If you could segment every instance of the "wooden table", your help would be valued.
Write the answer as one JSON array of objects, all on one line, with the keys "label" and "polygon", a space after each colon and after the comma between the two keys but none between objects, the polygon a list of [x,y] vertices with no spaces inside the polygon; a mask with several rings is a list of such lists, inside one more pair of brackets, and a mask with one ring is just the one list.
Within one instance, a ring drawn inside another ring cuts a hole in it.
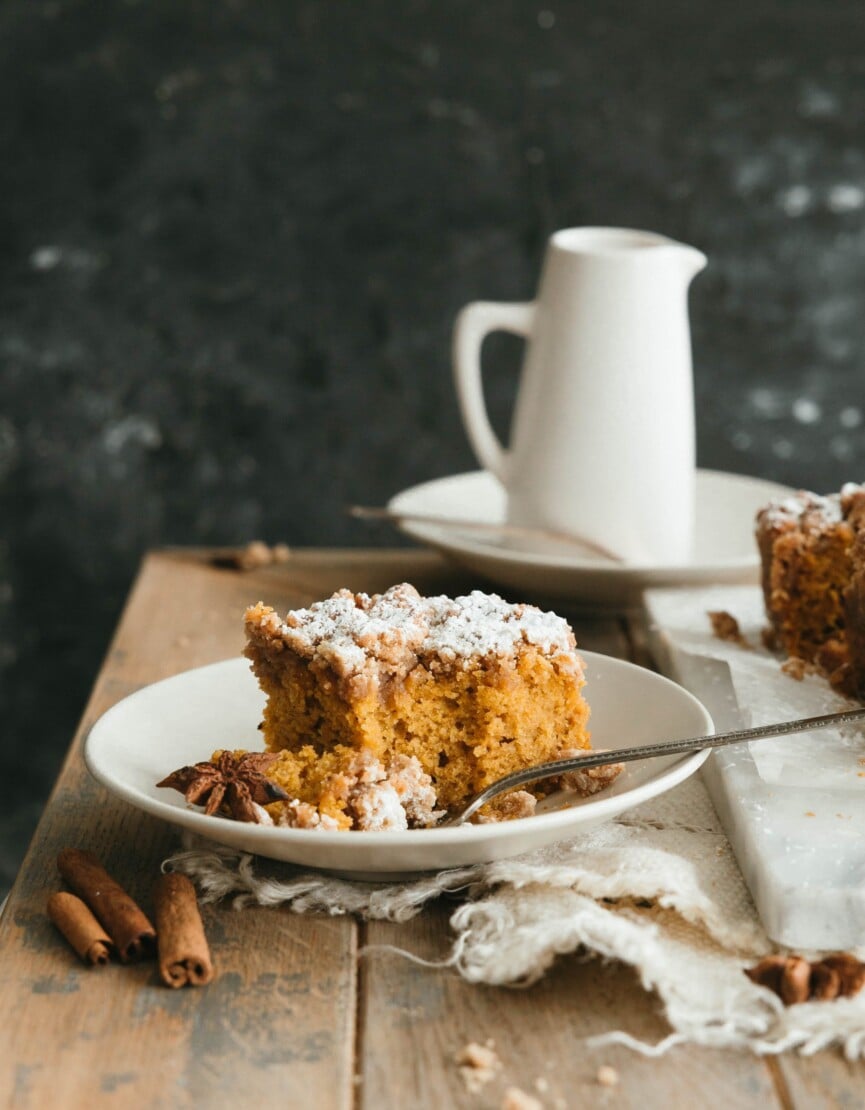
[{"label": "wooden table", "polygon": [[[450,901],[442,900],[405,925],[293,915],[281,909],[206,907],[205,920],[220,975],[205,989],[172,991],[158,984],[153,963],[88,971],[67,949],[45,917],[46,895],[60,887],[54,861],[62,846],[92,849],[145,906],[159,865],[178,843],[176,830],[116,800],[89,778],[81,758],[82,737],[103,710],[143,685],[197,665],[237,655],[242,643],[241,615],[245,605],[260,598],[281,608],[308,604],[342,586],[372,592],[409,579],[424,592],[459,592],[478,584],[427,552],[302,550],[281,566],[243,573],[212,567],[207,552],[170,551],[146,557],[69,754],[0,923],[0,1068],[4,1105],[19,1107],[335,1107],[397,1108],[498,1107],[508,1085],[537,1095],[536,1080],[545,1081],[544,1107],[797,1107],[865,1107],[865,1067],[848,1065],[838,1054],[760,1059],[733,1052],[680,1047],[661,1059],[644,1058],[626,1049],[589,1050],[584,1038],[618,1027],[653,1042],[669,1031],[654,996],[643,991],[627,967],[563,956],[542,982],[526,991],[468,985],[449,970],[426,969],[392,954],[361,954],[367,945],[397,944],[431,960],[448,954]],[[573,620],[582,647],[648,663],[637,625],[620,619]],[[503,1074],[477,1094],[468,1093],[453,1061],[462,1045],[492,1037],[504,1064]],[[621,1080],[615,1089],[600,1088],[595,1077],[601,1064],[613,1065]]]}]

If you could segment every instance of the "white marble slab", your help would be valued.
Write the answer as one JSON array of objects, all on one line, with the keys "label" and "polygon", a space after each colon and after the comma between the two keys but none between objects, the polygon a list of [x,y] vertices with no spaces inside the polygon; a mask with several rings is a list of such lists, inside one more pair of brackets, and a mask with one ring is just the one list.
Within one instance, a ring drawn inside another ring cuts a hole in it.
[{"label": "white marble slab", "polygon": [[[865,729],[858,725],[839,730],[823,730],[715,751],[702,772],[766,929],[775,941],[799,949],[846,949],[865,946]],[[841,710],[850,705],[816,675],[797,681],[780,670],[779,661],[761,645],[760,631],[766,623],[758,587],[719,587],[647,591],[646,602],[654,650],[663,669],[703,701],[720,731]],[[736,617],[752,650],[716,639],[706,612],[724,609]]]}]

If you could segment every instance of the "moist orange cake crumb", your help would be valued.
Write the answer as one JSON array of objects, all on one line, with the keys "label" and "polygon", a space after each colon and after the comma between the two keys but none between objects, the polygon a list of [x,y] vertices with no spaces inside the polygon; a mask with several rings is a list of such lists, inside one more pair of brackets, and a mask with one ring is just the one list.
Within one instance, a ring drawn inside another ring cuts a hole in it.
[{"label": "moist orange cake crumb", "polygon": [[805,672],[807,663],[819,669],[840,691],[861,696],[865,693],[865,486],[849,483],[837,494],[822,496],[804,490],[769,503],[757,516],[756,533],[762,564],[762,582],[766,611],[771,624],[771,641]]},{"label": "moist orange cake crumb", "polygon": [[[330,598],[281,616],[261,602],[246,611],[246,654],[267,698],[262,727],[266,747],[280,757],[267,772],[298,804],[276,803],[268,809],[282,823],[348,828],[390,828],[433,823],[440,811],[457,808],[493,781],[516,769],[562,757],[564,751],[589,748],[588,706],[583,696],[584,670],[571,629],[562,618],[529,605],[515,605],[477,590],[463,598],[423,597],[405,582],[374,597],[341,589]],[[406,816],[400,819],[393,799],[397,797]]]}]

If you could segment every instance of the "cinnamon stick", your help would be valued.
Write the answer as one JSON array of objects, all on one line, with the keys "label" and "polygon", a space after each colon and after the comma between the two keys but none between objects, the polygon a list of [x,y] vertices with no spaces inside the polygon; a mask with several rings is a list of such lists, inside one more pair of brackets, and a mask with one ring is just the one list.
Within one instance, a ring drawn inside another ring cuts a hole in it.
[{"label": "cinnamon stick", "polygon": [[101,966],[108,963],[114,946],[107,934],[85,903],[73,894],[66,892],[56,892],[50,896],[47,905],[47,911],[50,918],[81,959],[93,966]]},{"label": "cinnamon stick", "polygon": [[141,909],[121,886],[107,873],[98,859],[90,853],[79,849],[65,849],[58,856],[57,864],[61,875],[74,892],[84,900],[104,927],[113,941],[123,963],[133,962],[153,952],[155,945],[155,929]]},{"label": "cinnamon stick", "polygon": [[158,940],[158,961],[161,978],[166,985],[175,988],[204,985],[213,979],[214,971],[193,884],[186,876],[175,871],[160,876],[154,887],[153,898]]}]

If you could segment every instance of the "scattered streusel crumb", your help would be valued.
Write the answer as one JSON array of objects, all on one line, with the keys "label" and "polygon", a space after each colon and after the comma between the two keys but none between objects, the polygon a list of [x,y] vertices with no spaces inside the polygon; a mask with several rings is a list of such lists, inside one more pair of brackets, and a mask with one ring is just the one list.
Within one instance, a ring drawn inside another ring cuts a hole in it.
[{"label": "scattered streusel crumb", "polygon": [[596,1076],[597,1083],[601,1086],[609,1088],[616,1086],[619,1082],[619,1074],[615,1068],[610,1065],[603,1065],[598,1068]]},{"label": "scattered streusel crumb", "polygon": [[505,1092],[501,1105],[501,1110],[543,1110],[541,1102],[533,1096],[516,1087],[510,1087]]},{"label": "scattered streusel crumb", "polygon": [[737,619],[731,613],[723,611],[708,611],[707,615],[711,621],[713,633],[720,640],[736,643],[743,647],[751,649],[751,645],[742,633]]},{"label": "scattered streusel crumb", "polygon": [[290,558],[291,552],[288,546],[282,543],[271,546],[259,540],[249,542],[243,549],[217,555],[212,560],[214,565],[231,569],[246,571],[257,569],[274,564],[286,563]]},{"label": "scattered streusel crumb", "polygon": [[517,790],[502,795],[495,799],[486,806],[476,819],[478,824],[494,823],[524,818],[533,816],[537,805],[537,800],[535,796],[527,791]]},{"label": "scattered streusel crumb", "polygon": [[549,1082],[545,1077],[541,1076],[535,1079],[534,1085],[538,1093],[544,1094],[549,1091]]},{"label": "scattered streusel crumb", "polygon": [[476,1042],[470,1042],[461,1049],[456,1058],[460,1075],[469,1093],[477,1093],[490,1081],[495,1077],[501,1067],[501,1062],[493,1046],[493,1042],[489,1041],[485,1044],[480,1044]]},{"label": "scattered streusel crumb", "polygon": [[[566,773],[551,781],[551,785],[561,790],[572,791],[586,797],[591,796],[607,788],[618,776],[624,769],[624,763],[610,763],[595,767]],[[561,752],[561,758],[575,758],[587,754],[585,750],[571,749]],[[595,755],[599,749],[595,749]]]},{"label": "scattered streusel crumb", "polygon": [[808,817],[815,817],[816,815],[814,811],[808,810],[810,811],[805,811],[805,816]]},{"label": "scattered streusel crumb", "polygon": [[817,668],[811,663],[799,657],[792,656],[781,663],[781,670],[789,676],[798,681],[802,681],[806,675],[817,673]]}]

